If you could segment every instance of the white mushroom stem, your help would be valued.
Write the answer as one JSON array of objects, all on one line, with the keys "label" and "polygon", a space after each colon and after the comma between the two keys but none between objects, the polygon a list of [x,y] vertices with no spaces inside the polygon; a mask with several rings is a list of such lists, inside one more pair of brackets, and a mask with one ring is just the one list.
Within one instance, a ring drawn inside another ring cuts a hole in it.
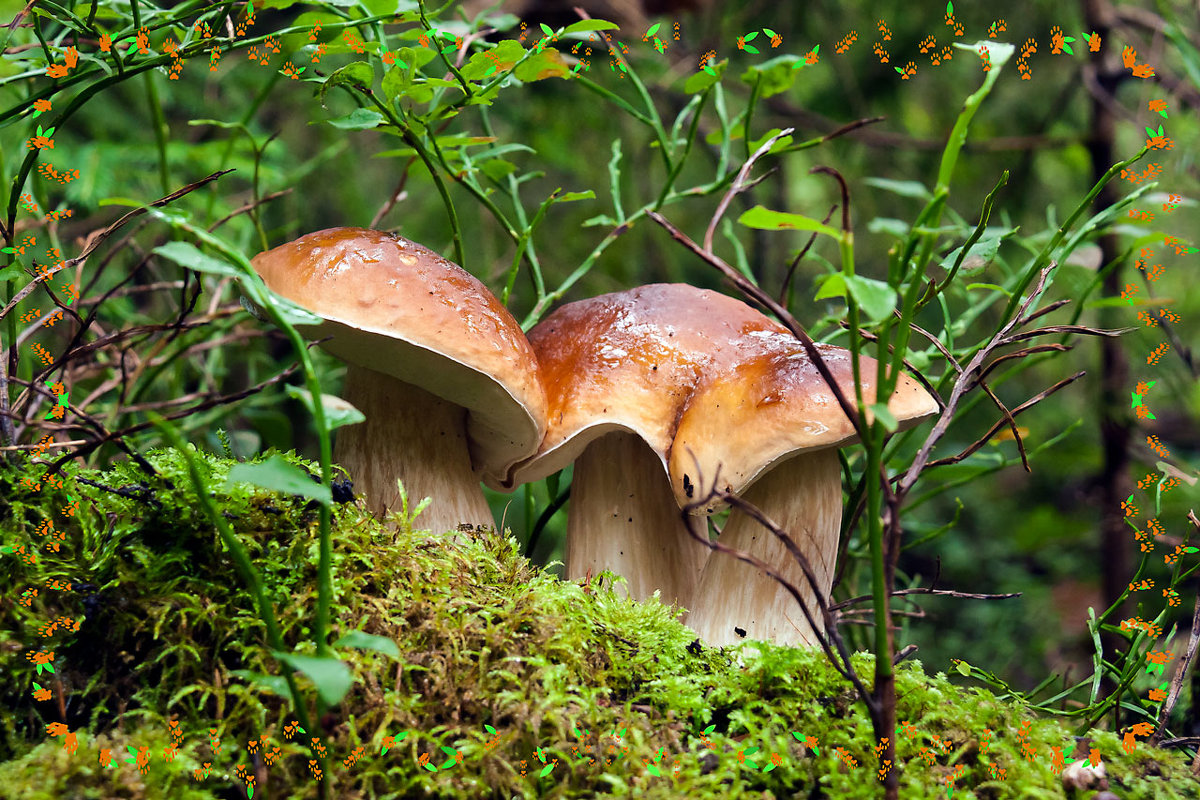
[{"label": "white mushroom stem", "polygon": [[[794,597],[772,577],[727,553],[713,552],[703,571],[686,623],[709,645],[717,647],[735,644],[747,638],[795,646],[814,646],[818,643],[808,622]],[[760,509],[789,535],[806,558],[827,601],[835,567],[842,510],[839,463],[834,448],[798,455],[779,465],[741,494],[744,499]],[[798,589],[818,626],[823,626],[814,594],[802,568],[773,533],[751,517],[734,508],[718,540],[724,545],[747,552],[775,569]]]},{"label": "white mushroom stem", "polygon": [[692,538],[683,523],[663,463],[639,435],[612,432],[592,442],[575,462],[571,492],[566,551],[566,575],[571,581],[608,569],[626,579],[628,595],[637,600],[644,600],[660,589],[662,603],[688,606],[710,548]]},{"label": "white mushroom stem", "polygon": [[333,459],[347,468],[356,493],[364,493],[370,512],[379,516],[390,510],[401,510],[397,479],[403,483],[410,511],[427,495],[433,502],[414,520],[414,527],[440,533],[455,530],[460,523],[494,526],[493,517],[469,458],[465,409],[400,380],[351,364],[347,369],[343,398],[367,416],[364,422],[337,429]]}]

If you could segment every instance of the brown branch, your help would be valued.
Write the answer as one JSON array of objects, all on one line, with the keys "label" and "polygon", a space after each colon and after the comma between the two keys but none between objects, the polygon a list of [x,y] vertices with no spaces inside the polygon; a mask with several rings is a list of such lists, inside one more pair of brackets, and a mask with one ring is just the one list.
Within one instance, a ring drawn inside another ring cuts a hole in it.
[{"label": "brown branch", "polygon": [[[1161,739],[1170,713],[1179,697],[1185,676],[1196,657],[1198,644],[1200,644],[1200,597],[1198,595],[1194,611],[1190,636],[1186,653],[1172,680],[1168,696],[1159,712],[1158,725],[1150,741],[1157,741]],[[1189,517],[1195,525],[1196,521],[1194,513],[1189,512]]]},{"label": "brown branch", "polygon": [[90,234],[84,247],[78,256],[62,262],[53,269],[41,273],[30,283],[17,292],[6,306],[0,310],[0,320],[4,319],[16,306],[21,301],[35,290],[40,283],[47,281],[57,273],[83,263],[96,248],[113,233],[133,218],[145,213],[148,208],[163,206],[233,171],[233,169],[219,171],[184,187],[144,207],[133,209],[103,230]]},{"label": "brown branch", "polygon": [[[911,589],[891,591],[890,596],[895,597],[916,594],[924,594],[945,596],[963,599],[979,599],[986,600],[1009,599],[1022,596],[1022,593],[989,594],[960,592],[956,591],[920,587]],[[830,606],[830,610],[839,610],[854,604],[873,600],[873,595],[862,595]]]},{"label": "brown branch", "polygon": [[[94,428],[102,433],[101,437],[90,442],[76,451],[62,456],[50,466],[48,473],[52,474],[60,469],[68,461],[86,456],[105,444],[111,442],[129,452],[122,439],[130,435],[154,427],[154,423],[148,422],[137,424],[116,432],[108,432],[101,423],[78,409],[72,409],[76,416],[88,423],[88,427]],[[277,375],[250,388],[202,402],[177,413],[162,416],[168,421],[187,417],[196,413],[216,406],[229,404],[261,391],[269,386],[280,382],[299,369],[300,363],[296,362]],[[84,427],[77,425],[71,425],[75,428]],[[142,459],[130,453],[133,458]]]},{"label": "brown branch", "polygon": [[[1004,426],[1006,420],[999,420],[976,442],[955,456],[947,457],[930,462],[925,466],[930,467],[958,463],[977,451],[994,435]],[[1040,401],[1085,375],[1087,371],[1081,371],[1070,377],[1062,380],[1030,399],[1013,410],[1011,416],[1014,418]]]}]

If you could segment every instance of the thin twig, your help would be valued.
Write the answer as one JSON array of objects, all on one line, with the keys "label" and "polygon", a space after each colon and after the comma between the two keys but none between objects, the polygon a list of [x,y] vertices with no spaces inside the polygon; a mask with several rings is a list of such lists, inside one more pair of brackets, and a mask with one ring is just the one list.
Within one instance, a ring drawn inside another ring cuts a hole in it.
[{"label": "thin twig", "polygon": [[73,267],[84,262],[89,255],[105,240],[113,233],[133,218],[145,213],[149,208],[163,206],[217,179],[234,170],[230,169],[216,172],[143,207],[132,210],[104,229],[89,235],[83,250],[76,257],[62,262],[52,269],[42,272],[13,296],[9,303],[0,310],[0,320],[4,319],[15,307],[22,300],[34,291],[41,284],[59,272]]},{"label": "thin twig", "polygon": [[[1198,595],[1194,611],[1190,636],[1186,653],[1172,680],[1168,696],[1159,712],[1158,725],[1150,741],[1156,741],[1162,738],[1170,713],[1179,697],[1185,676],[1196,656],[1198,643],[1200,645],[1200,597]],[[1195,525],[1195,515],[1189,511],[1189,516]]]},{"label": "thin twig", "polygon": [[717,224],[736,195],[750,187],[746,185],[746,180],[751,169],[756,161],[767,153],[777,140],[794,132],[794,128],[787,128],[764,143],[743,165],[729,189],[720,201],[705,233],[704,242],[704,251],[712,253],[712,242]]}]

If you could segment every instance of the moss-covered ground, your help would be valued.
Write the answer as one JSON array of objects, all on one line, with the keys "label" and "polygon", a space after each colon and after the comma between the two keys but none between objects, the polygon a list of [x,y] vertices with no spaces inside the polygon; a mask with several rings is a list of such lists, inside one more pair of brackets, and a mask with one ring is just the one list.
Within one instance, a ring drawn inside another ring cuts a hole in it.
[{"label": "moss-covered ground", "polygon": [[[145,454],[158,476],[127,462],[98,473],[65,468],[61,487],[20,482],[45,468],[0,468],[0,532],[6,545],[26,550],[0,555],[0,711],[0,796],[14,798],[246,798],[238,767],[254,780],[254,798],[317,797],[307,741],[317,736],[325,750],[328,797],[742,797],[863,798],[881,796],[870,724],[851,690],[816,651],[744,645],[740,653],[702,648],[663,604],[619,600],[608,581],[566,583],[528,563],[512,538],[492,531],[428,532],[401,512],[382,524],[361,512],[362,501],[335,504],[335,597],[333,641],[357,630],[394,641],[399,654],[355,647],[338,648],[355,679],[344,699],[318,716],[310,681],[299,680],[318,730],[286,734],[295,714],[247,588],[197,501],[179,452],[162,449]],[[955,798],[1056,798],[1068,796],[1054,767],[1054,746],[1069,760],[1099,751],[1111,791],[1123,800],[1195,798],[1200,791],[1182,756],[1142,744],[1128,754],[1115,734],[1098,730],[1076,740],[1066,728],[981,689],[957,686],[909,659],[897,675],[901,798],[945,797],[944,779],[953,774]],[[317,515],[315,502],[243,484],[224,485],[233,461],[193,451],[206,481],[267,585],[288,647],[309,655],[316,595]],[[36,675],[28,653],[53,651],[55,672]],[[74,753],[46,728],[57,721],[76,735]],[[46,623],[64,616],[81,623],[76,631],[63,623],[43,638]],[[869,684],[873,658],[860,653],[854,663]],[[285,453],[285,458],[315,474],[316,465]],[[171,750],[173,720],[183,738],[177,752]],[[74,499],[80,500],[72,517],[62,511]],[[51,694],[36,700],[34,681]]]}]

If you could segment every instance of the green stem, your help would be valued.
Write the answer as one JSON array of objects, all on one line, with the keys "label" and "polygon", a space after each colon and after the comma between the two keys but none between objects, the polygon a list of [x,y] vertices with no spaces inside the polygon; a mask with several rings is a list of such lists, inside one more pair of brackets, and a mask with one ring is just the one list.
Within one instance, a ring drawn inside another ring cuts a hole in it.
[{"label": "green stem", "polygon": [[[186,462],[190,478],[200,504],[218,531],[233,560],[235,568],[255,599],[259,615],[266,627],[268,642],[276,652],[288,652],[275,616],[273,604],[267,595],[252,562],[235,534],[214,504],[192,456],[174,426],[152,411],[147,411],[147,417]],[[316,731],[309,718],[306,705],[301,700],[301,696],[293,669],[286,662],[280,661],[280,665],[292,696],[294,708],[305,730]]]},{"label": "green stem", "polygon": [[168,194],[172,191],[169,176],[167,149],[167,139],[169,135],[169,129],[163,111],[154,79],[154,75],[150,72],[144,72],[143,77],[145,82],[153,123],[153,127],[159,160],[159,170],[163,193]]}]

